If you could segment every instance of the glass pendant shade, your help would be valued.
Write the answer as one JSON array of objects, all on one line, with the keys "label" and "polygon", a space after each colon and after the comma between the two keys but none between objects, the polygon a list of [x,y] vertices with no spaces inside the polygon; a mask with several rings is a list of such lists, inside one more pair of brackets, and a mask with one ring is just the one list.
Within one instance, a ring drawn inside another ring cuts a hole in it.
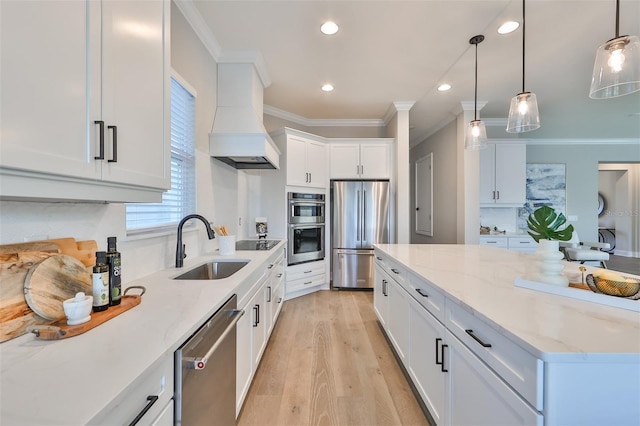
[{"label": "glass pendant shade", "polygon": [[589,95],[593,99],[600,99],[611,98],[626,95],[640,90],[640,39],[636,36],[621,36],[606,42],[598,48],[594,65],[592,80]]},{"label": "glass pendant shade", "polygon": [[480,120],[473,120],[468,124],[465,134],[465,149],[479,149],[487,147],[487,137],[485,124]]},{"label": "glass pendant shade", "polygon": [[506,131],[510,133],[517,133],[526,132],[538,129],[540,126],[540,122],[536,94],[529,92],[522,92],[512,98],[510,106]]}]

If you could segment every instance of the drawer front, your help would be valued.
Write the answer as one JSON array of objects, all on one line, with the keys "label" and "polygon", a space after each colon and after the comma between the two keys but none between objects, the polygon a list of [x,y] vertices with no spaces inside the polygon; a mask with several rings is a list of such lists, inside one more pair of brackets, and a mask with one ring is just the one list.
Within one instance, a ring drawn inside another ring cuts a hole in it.
[{"label": "drawer front", "polygon": [[[174,359],[173,354],[165,354],[162,359],[158,361],[146,372],[137,379],[132,386],[118,396],[99,414],[88,423],[92,425],[102,425],[129,424],[150,404],[149,410],[139,419],[138,425],[150,425],[158,418],[173,396],[174,386]],[[157,397],[154,402],[147,399]]]},{"label": "drawer front", "polygon": [[288,282],[293,281],[320,274],[325,275],[325,261],[320,261],[318,262],[311,262],[292,266],[287,268],[286,273],[286,277]]},{"label": "drawer front", "polygon": [[504,248],[508,248],[508,240],[507,238],[497,237],[482,237],[481,235],[480,240],[480,245],[485,245]]},{"label": "drawer front", "polygon": [[468,348],[488,365],[522,396],[538,410],[542,412],[543,406],[542,394],[543,390],[543,362],[532,355],[510,340],[498,331],[460,306],[453,303],[446,303],[446,327],[464,343]]},{"label": "drawer front", "polygon": [[286,289],[287,293],[289,293],[311,287],[324,284],[326,282],[325,278],[325,274],[320,275],[314,275],[295,280],[287,280],[286,285]]},{"label": "drawer front", "polygon": [[416,301],[440,321],[444,323],[444,316],[445,298],[444,294],[429,282],[410,273],[408,282],[405,286],[406,289]]},{"label": "drawer front", "polygon": [[408,282],[408,271],[397,262],[385,256],[381,256],[379,253],[375,253],[375,262],[381,266],[389,275],[392,278],[399,283],[403,284]]},{"label": "drawer front", "polygon": [[535,251],[539,245],[530,237],[508,237],[508,248],[516,250],[523,249],[531,250]]}]

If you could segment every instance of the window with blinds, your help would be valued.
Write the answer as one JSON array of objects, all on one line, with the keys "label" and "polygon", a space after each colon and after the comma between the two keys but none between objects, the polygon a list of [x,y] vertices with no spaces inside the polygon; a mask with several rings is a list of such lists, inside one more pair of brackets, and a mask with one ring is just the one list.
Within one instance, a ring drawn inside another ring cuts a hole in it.
[{"label": "window with blinds", "polygon": [[127,234],[131,235],[169,230],[173,230],[184,216],[195,212],[196,206],[195,159],[195,91],[179,77],[171,77],[171,189],[163,194],[162,203],[138,203],[126,205],[126,222]]}]

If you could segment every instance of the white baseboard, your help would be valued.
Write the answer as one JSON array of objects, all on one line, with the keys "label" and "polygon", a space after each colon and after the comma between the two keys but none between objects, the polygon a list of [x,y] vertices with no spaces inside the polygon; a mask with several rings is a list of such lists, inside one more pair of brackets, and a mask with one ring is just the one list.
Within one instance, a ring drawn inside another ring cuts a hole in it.
[{"label": "white baseboard", "polygon": [[640,252],[636,252],[621,250],[616,249],[614,252],[614,255],[618,256],[636,258],[640,258]]}]

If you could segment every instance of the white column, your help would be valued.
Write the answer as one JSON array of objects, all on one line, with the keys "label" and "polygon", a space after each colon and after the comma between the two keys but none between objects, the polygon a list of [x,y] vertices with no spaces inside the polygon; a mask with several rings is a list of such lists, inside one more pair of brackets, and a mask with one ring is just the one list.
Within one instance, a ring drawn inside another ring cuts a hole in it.
[{"label": "white column", "polygon": [[398,101],[393,103],[390,113],[395,115],[392,119],[384,120],[388,123],[387,132],[387,136],[395,138],[395,144],[396,150],[395,157],[394,178],[392,184],[396,194],[395,203],[396,242],[401,244],[410,243],[410,195],[409,190],[410,186],[409,139],[409,112],[415,103],[414,101]]},{"label": "white column", "polygon": [[[457,119],[457,143],[456,147],[457,165],[457,244],[479,244],[480,221],[479,216],[480,212],[479,201],[479,150],[465,150],[465,131],[467,126],[474,118],[474,101],[463,101]],[[477,110],[479,111],[485,106],[487,102],[478,102]]]}]

